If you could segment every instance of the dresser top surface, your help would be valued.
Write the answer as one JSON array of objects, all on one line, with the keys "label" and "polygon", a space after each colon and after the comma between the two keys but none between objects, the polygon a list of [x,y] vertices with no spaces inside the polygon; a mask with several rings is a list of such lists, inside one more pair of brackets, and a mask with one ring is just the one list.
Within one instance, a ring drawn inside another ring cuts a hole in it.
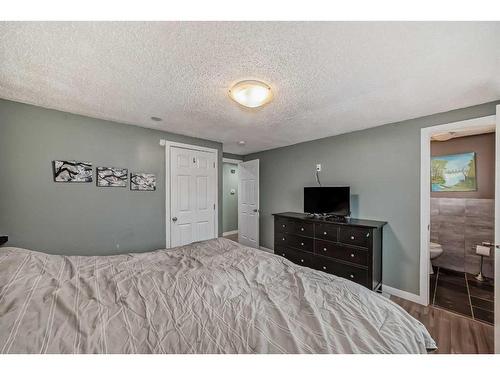
[{"label": "dresser top surface", "polygon": [[292,212],[285,212],[281,213],[274,213],[273,216],[285,217],[286,218],[302,220],[311,222],[322,223],[327,223],[339,225],[354,226],[374,228],[382,228],[388,222],[382,221],[370,220],[351,218],[344,222],[341,221],[337,221],[333,219],[329,219],[314,217],[309,216],[308,214]]},{"label": "dresser top surface", "polygon": [[8,236],[0,235],[0,245],[1,245],[5,244],[8,240]]}]

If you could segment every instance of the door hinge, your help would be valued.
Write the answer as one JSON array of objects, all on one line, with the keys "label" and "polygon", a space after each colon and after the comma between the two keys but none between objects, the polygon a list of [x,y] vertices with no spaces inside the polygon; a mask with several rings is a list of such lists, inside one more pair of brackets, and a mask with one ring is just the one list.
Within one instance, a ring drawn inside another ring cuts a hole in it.
[{"label": "door hinge", "polygon": [[213,206],[213,207],[215,211],[216,207],[215,202]]},{"label": "door hinge", "polygon": [[215,169],[215,162],[213,162],[213,166]]}]

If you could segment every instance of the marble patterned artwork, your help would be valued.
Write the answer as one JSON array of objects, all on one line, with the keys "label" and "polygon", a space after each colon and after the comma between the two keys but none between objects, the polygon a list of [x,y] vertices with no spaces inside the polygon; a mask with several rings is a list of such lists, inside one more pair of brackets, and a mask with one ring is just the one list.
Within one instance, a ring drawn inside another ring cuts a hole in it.
[{"label": "marble patterned artwork", "polygon": [[66,182],[70,183],[81,182],[93,182],[92,165],[90,162],[77,161],[55,160],[53,163],[53,176],[55,182]]},{"label": "marble patterned artwork", "polygon": [[128,169],[123,168],[107,167],[97,167],[97,186],[102,187],[126,187],[128,179]]},{"label": "marble patterned artwork", "polygon": [[156,178],[155,174],[149,173],[131,173],[130,180],[130,189],[136,191],[156,191]]}]

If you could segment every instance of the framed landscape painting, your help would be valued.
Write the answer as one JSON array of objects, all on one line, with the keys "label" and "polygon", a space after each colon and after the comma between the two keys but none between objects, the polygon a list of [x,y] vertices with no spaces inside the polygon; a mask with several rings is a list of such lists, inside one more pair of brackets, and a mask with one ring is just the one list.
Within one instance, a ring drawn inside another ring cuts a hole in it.
[{"label": "framed landscape painting", "polygon": [[437,156],[431,157],[431,192],[460,192],[477,191],[476,166],[476,156],[474,152],[464,153],[451,155]]}]

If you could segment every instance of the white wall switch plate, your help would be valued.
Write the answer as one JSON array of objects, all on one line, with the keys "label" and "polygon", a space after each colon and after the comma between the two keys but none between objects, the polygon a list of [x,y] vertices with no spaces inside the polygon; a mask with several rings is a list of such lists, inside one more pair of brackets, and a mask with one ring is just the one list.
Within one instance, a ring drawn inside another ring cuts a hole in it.
[{"label": "white wall switch plate", "polygon": [[321,164],[316,164],[316,170],[317,172],[321,172]]}]

